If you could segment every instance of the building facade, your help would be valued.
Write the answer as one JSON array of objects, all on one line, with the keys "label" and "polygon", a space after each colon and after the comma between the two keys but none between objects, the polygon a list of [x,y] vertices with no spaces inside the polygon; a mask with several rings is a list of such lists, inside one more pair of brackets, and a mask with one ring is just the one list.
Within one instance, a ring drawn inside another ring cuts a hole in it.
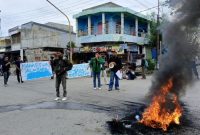
[{"label": "building facade", "polygon": [[[11,56],[13,53],[13,57],[15,57],[19,55],[24,56],[26,56],[26,60],[29,61],[34,61],[49,60],[49,57],[54,53],[58,51],[62,51],[67,48],[66,47],[69,41],[69,30],[70,28],[72,32],[71,33],[71,41],[75,43],[76,35],[73,31],[72,25],[69,29],[69,26],[61,24],[53,23],[42,24],[34,22],[30,22],[11,29],[9,29],[10,45],[10,50]],[[4,53],[7,53],[6,49]]]},{"label": "building facade", "polygon": [[7,52],[11,50],[11,41],[10,37],[1,37],[0,40],[0,53],[2,53]]},{"label": "building facade", "polygon": [[148,37],[150,33],[150,22],[145,16],[138,13],[132,10],[118,5],[111,2],[84,10],[83,11],[73,16],[76,20],[77,33],[77,37],[76,42],[83,46],[84,50],[96,52],[94,51],[105,51],[109,50],[116,51],[124,57],[124,60],[131,62],[132,60],[132,54],[142,54],[147,52],[146,48],[148,45],[149,40]]}]

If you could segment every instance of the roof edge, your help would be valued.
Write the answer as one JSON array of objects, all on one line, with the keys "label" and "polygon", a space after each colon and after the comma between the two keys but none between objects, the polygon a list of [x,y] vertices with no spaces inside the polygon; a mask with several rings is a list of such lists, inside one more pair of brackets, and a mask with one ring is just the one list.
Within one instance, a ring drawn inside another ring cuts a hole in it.
[{"label": "roof edge", "polygon": [[[36,22],[30,21],[30,22],[23,24],[22,23],[22,27],[24,25],[30,24],[30,23],[34,25],[38,25],[41,26],[52,29],[64,32],[69,33],[71,32],[65,30],[54,27],[43,24],[38,23]],[[77,34],[73,31],[71,31],[72,34]]]}]

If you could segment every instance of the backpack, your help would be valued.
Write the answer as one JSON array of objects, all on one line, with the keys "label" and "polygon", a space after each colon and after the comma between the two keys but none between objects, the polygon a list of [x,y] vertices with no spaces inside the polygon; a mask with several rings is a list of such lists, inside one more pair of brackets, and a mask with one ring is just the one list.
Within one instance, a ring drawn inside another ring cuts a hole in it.
[{"label": "backpack", "polygon": [[150,65],[148,65],[148,62],[149,61],[145,60],[145,66],[146,68]]}]

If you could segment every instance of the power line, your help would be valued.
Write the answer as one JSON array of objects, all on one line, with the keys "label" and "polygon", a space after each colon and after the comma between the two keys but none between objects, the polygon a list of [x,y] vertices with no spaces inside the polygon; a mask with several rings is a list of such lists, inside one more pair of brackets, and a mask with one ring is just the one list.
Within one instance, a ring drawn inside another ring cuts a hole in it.
[{"label": "power line", "polygon": [[[14,17],[20,16],[22,16],[18,14],[22,14],[23,16],[23,17],[27,15],[27,16],[31,16],[33,15],[28,13],[34,11],[35,11],[39,12],[38,11],[41,13],[50,13],[54,11],[50,10],[46,12],[47,8],[50,8],[47,6],[44,7],[38,8],[34,10],[30,10],[14,14],[9,14],[4,16],[3,14],[3,17],[12,16],[16,16]],[[88,6],[88,2],[97,3],[95,2],[90,1],[92,0],[87,1],[81,0],[83,1],[79,2],[78,1],[72,4],[68,4],[68,7],[66,8],[61,8],[62,7],[67,7],[63,5],[64,2],[65,3],[69,0],[64,0],[62,1],[55,3],[57,4],[58,3],[58,5],[61,4],[62,4],[62,5],[58,7],[60,8],[63,10],[66,9],[73,7],[76,5],[80,5],[80,3],[83,3],[84,6],[86,2],[87,4]],[[128,6],[130,4],[126,2],[125,2],[122,3],[127,3]],[[135,0],[137,1],[139,0]],[[141,3],[140,1],[139,3]],[[44,10],[45,8],[45,12]]]},{"label": "power line", "polygon": [[141,11],[135,13],[137,14],[150,10],[157,8],[160,6],[166,6],[168,4],[163,3],[165,4],[161,4],[158,6],[151,7]]},{"label": "power line", "polygon": [[[158,7],[158,6],[153,6],[155,7],[148,8],[144,10],[134,13],[137,14],[150,10],[151,10]],[[52,19],[58,16],[57,14],[51,13],[53,14],[48,14],[48,17],[49,15],[52,16],[47,18],[49,19]],[[78,12],[79,10],[80,9],[73,11],[74,10],[70,10],[72,11],[67,14],[70,15]],[[44,20],[44,16],[41,16],[41,15],[36,19],[39,20],[43,21]],[[18,22],[24,21],[28,19],[26,18],[25,18],[22,20],[15,21],[15,23]],[[164,6],[166,4],[162,4],[159,6]],[[90,5],[95,4],[97,3],[90,3]],[[81,5],[77,5],[78,6],[77,9],[79,6],[83,6]],[[33,16],[32,18],[34,18]]]},{"label": "power line", "polygon": [[148,8],[148,6],[147,6],[138,0],[134,0],[136,1],[141,5],[146,8]]},{"label": "power line", "polygon": [[[158,7],[158,6],[156,6],[149,8],[135,13],[135,14],[139,14],[139,13],[147,11]],[[159,6],[165,6],[167,4],[160,4]]]},{"label": "power line", "polygon": [[[15,14],[5,15],[2,17],[8,17],[6,16],[14,17],[12,16],[16,17],[20,16],[18,17],[24,16],[22,17],[26,16],[24,17],[28,16],[28,17],[33,15],[36,13],[34,12],[46,13],[50,13],[56,11],[51,8],[49,7],[51,6],[47,6],[33,10],[28,11],[30,12],[23,12]],[[77,6],[84,6],[86,2],[88,6],[88,3],[94,3],[94,4],[98,3],[90,0],[83,1],[85,0],[81,0],[81,2],[76,1],[76,2],[69,4],[66,5],[68,6],[63,5],[63,4],[67,2],[69,0],[64,0],[66,1],[60,1],[58,5],[61,4],[62,4],[62,5],[58,7],[63,10],[67,10]],[[49,8],[49,10],[46,9]],[[57,4],[56,2],[55,4]]]},{"label": "power line", "polygon": [[[93,2],[92,2],[88,0],[89,1],[85,1],[79,2],[78,6],[77,3],[78,2],[73,3],[74,6],[71,7],[76,7],[78,8],[76,9],[81,9],[77,7],[83,6],[82,5],[82,4],[80,6],[80,3],[82,3],[85,4],[82,2],[88,2],[86,3],[90,2],[90,5],[98,4]],[[15,23],[15,27],[16,25],[16,23],[28,20],[29,18],[26,18],[15,21],[15,22],[11,20],[8,18],[5,19],[9,20],[8,19],[10,20],[6,22],[8,23],[5,23],[11,25],[13,24],[8,22],[11,22]],[[48,14],[45,16],[51,16],[47,18],[49,19],[47,20],[51,19],[55,19],[54,18],[59,16],[54,12],[51,13],[53,14]],[[44,20],[44,16],[39,15],[37,18],[37,20],[39,20],[43,21]],[[80,10],[77,10],[74,12],[70,12],[70,15],[72,13],[76,13]],[[30,16],[32,17],[30,19],[35,18],[34,16]],[[71,11],[73,11],[72,9]]]},{"label": "power line", "polygon": [[156,3],[151,2],[153,1],[147,0],[142,0],[146,2],[144,3],[148,3],[148,5],[156,5]]},{"label": "power line", "polygon": [[[79,9],[75,11],[78,11],[80,9],[78,8],[83,6],[81,5],[87,3],[87,5],[92,5],[97,3],[95,2],[91,2],[91,0],[89,0],[85,1],[79,2],[79,5],[78,3],[74,3],[70,5],[68,6],[70,7],[62,8],[60,9],[66,11],[67,10],[71,7],[73,7],[77,9]],[[17,22],[34,18],[36,17],[39,18],[44,18],[44,15],[50,16],[48,15],[54,15],[56,18],[57,14],[57,13],[53,11],[49,12],[46,12],[45,14],[33,16],[32,14],[32,16],[20,19],[19,20],[19,21],[17,19]],[[70,15],[76,12],[73,12],[73,10],[70,10],[72,11],[65,13],[68,15]]]},{"label": "power line", "polygon": [[[28,13],[31,12],[36,11],[47,8],[48,7],[50,6],[45,6],[35,9],[31,10],[27,10],[25,11],[12,14],[8,14],[5,16],[14,16],[20,14]],[[63,2],[66,2],[70,0],[62,0],[64,1],[56,2],[54,3],[59,4],[63,4]]]},{"label": "power line", "polygon": [[[15,23],[18,22],[24,21],[29,19],[37,17],[35,18],[39,19],[43,19],[45,17],[42,15],[43,16],[39,15],[40,16],[36,15],[38,16],[33,16],[29,18],[26,18],[15,21]],[[155,7],[148,8],[144,10],[137,12],[135,13],[139,13],[147,11],[152,9],[157,8],[157,6],[153,6]],[[51,13],[53,14],[48,14],[45,16],[51,16],[51,18],[57,17],[57,14],[54,12]],[[78,12],[79,10],[72,11],[71,9],[72,12],[68,12],[67,15],[71,15]],[[79,5],[77,8],[81,6],[83,5]],[[92,4],[97,4],[95,3],[89,3]]]},{"label": "power line", "polygon": [[[151,7],[141,11],[142,11],[136,12],[136,14],[140,13],[147,11],[157,8],[158,6]],[[68,15],[71,15],[78,12],[78,10],[71,12],[68,13]],[[51,18],[53,18],[57,16],[57,14],[54,15],[53,14],[47,14],[51,16]],[[42,18],[43,20],[44,16],[39,16],[37,19],[39,19]],[[20,21],[26,20],[30,18],[26,18],[22,20],[19,20]],[[164,6],[165,4],[162,4],[161,6]],[[34,18],[33,16],[32,18]],[[52,15],[53,15],[53,16]],[[18,21],[17,22],[18,22]],[[16,22],[15,23],[16,23]]]}]

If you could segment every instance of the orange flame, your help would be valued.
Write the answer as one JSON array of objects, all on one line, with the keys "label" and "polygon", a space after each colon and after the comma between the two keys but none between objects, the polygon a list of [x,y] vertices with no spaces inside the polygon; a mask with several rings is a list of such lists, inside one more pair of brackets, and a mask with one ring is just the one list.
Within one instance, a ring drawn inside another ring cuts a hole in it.
[{"label": "orange flame", "polygon": [[147,126],[154,128],[160,128],[165,131],[167,131],[167,129],[171,123],[174,123],[178,125],[180,124],[180,122],[179,120],[182,115],[182,108],[179,103],[178,100],[178,98],[176,94],[172,94],[171,103],[174,106],[173,109],[169,109],[165,106],[167,105],[169,100],[168,97],[171,95],[170,90],[172,90],[173,84],[172,79],[170,79],[166,85],[162,87],[157,95],[153,97],[152,103],[150,105],[145,111],[143,114],[143,117],[141,121],[139,122]]}]

